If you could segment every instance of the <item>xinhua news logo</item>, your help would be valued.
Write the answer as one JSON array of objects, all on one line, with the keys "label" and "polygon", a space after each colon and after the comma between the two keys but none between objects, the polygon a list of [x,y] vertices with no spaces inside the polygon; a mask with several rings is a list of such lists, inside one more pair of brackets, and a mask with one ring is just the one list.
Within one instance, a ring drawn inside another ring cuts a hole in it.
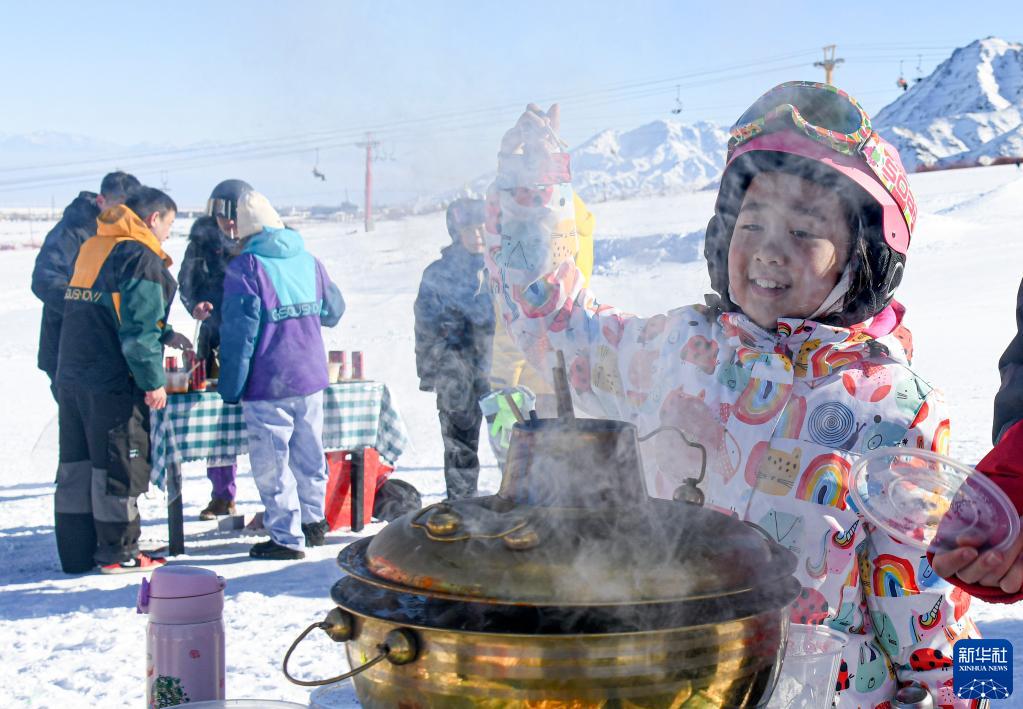
[{"label": "xinhua news logo", "polygon": [[987,639],[965,639],[957,642],[954,647],[953,680],[953,687],[956,697],[963,699],[979,699],[998,700],[1010,698],[1013,688],[1013,649],[1009,640]]}]

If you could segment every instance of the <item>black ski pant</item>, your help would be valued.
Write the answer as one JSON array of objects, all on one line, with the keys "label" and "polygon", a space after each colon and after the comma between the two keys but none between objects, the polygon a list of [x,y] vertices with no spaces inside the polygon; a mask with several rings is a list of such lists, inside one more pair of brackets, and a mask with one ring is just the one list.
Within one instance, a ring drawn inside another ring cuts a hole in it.
[{"label": "black ski pant", "polygon": [[444,470],[448,499],[458,499],[476,496],[479,473],[478,446],[482,414],[480,408],[476,406],[468,411],[454,411],[438,410],[444,446]]},{"label": "black ski pant", "polygon": [[140,523],[136,497],[148,489],[150,465],[149,408],[144,402],[144,393],[130,381],[119,391],[99,391],[77,384],[60,383],[58,387],[59,459],[55,497],[55,529],[57,546],[62,568],[67,573],[80,573],[90,570],[93,566],[124,562],[138,555]]}]

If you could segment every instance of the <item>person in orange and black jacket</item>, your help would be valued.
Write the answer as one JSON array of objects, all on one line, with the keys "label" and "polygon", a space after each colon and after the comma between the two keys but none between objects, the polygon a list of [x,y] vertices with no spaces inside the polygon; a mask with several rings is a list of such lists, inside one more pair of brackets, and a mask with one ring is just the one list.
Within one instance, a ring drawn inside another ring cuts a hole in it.
[{"label": "person in orange and black jacket", "polygon": [[98,565],[104,574],[151,570],[164,562],[139,552],[140,521],[136,497],[148,489],[150,468],[149,441],[149,407],[159,409],[166,405],[163,347],[191,348],[188,339],[174,332],[165,319],[177,287],[161,244],[168,237],[178,209],[171,198],[158,190],[142,186],[124,204],[105,211],[99,216],[97,234],[82,244],[66,294],[56,381],[59,412],[59,463],[55,501],[55,533],[60,562],[65,573],[83,573]]},{"label": "person in orange and black jacket", "polygon": [[124,203],[131,191],[140,187],[139,180],[132,175],[119,171],[106,174],[101,183],[100,195],[84,190],[66,207],[59,222],[47,233],[34,265],[31,287],[33,292],[43,303],[38,356],[38,367],[47,374],[54,400],[56,396],[55,382],[65,291],[73,270],[76,257],[82,244],[96,233],[98,216],[104,209]]}]

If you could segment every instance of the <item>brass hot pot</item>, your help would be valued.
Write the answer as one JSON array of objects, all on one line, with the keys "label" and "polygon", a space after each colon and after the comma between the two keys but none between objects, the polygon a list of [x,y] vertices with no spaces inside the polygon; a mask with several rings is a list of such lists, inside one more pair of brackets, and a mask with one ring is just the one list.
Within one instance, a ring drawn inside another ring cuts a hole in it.
[{"label": "brass hot pot", "polygon": [[518,423],[498,495],[439,503],[397,519],[375,536],[347,546],[337,559],[345,574],[330,591],[337,607],[320,626],[336,640],[344,640],[357,695],[364,707],[666,707],[757,707],[766,703],[779,669],[788,630],[787,608],[801,589],[793,575],[795,556],[748,524],[694,504],[648,498],[641,473],[636,429],[625,422],[564,418]]}]

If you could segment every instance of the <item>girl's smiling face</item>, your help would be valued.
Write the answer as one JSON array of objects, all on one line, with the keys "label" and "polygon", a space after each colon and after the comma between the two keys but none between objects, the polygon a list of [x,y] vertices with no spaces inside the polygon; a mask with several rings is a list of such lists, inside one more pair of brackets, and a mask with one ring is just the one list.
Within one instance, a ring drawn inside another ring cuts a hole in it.
[{"label": "girl's smiling face", "polygon": [[841,199],[835,191],[800,177],[782,172],[761,172],[754,177],[745,194],[735,225],[728,252],[728,274],[732,300],[759,326],[771,330],[776,328],[778,319],[784,317],[807,317],[814,313],[836,285],[848,260],[852,237]]}]

